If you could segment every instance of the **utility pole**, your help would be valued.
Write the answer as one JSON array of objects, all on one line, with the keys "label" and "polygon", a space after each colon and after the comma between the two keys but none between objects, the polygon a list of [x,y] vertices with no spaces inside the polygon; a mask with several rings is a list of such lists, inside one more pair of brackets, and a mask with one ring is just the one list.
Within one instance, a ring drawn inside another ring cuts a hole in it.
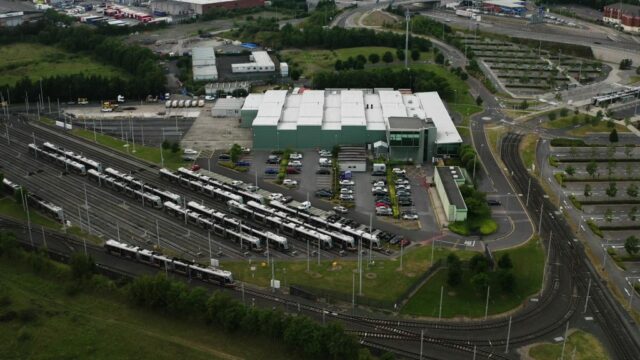
[{"label": "utility pole", "polygon": [[408,52],[409,32],[410,14],[409,10],[406,10],[405,18],[406,24],[406,28],[405,47],[405,68],[408,69],[408,59],[409,55]]},{"label": "utility pole", "polygon": [[543,209],[544,203],[542,202],[541,204],[539,220],[538,227],[538,234],[540,237],[541,231],[541,225],[543,214]]},{"label": "utility pole", "polygon": [[307,239],[307,271],[309,274],[310,270],[310,246],[309,239]]},{"label": "utility pole", "polygon": [[439,307],[439,314],[438,319],[441,320],[442,307],[443,297],[443,286],[441,286],[440,300]]},{"label": "utility pole", "polygon": [[547,274],[548,269],[547,268],[549,265],[550,254],[552,235],[552,231],[550,231],[548,244],[546,245],[548,246],[547,250],[547,254],[545,263],[543,267],[543,274],[541,288],[541,293],[545,292],[544,291],[544,286]]},{"label": "utility pole", "polygon": [[588,306],[590,290],[591,284],[593,279],[589,278],[588,288],[587,291],[583,313],[586,313]]},{"label": "utility pole", "polygon": [[156,226],[157,242],[157,246],[159,250],[160,248],[160,242],[159,225],[157,218],[156,221]]},{"label": "utility pole", "polygon": [[512,319],[511,315],[509,319],[508,331],[506,343],[505,354],[509,352],[509,346],[510,336],[512,320]]},{"label": "utility pole", "polygon": [[420,342],[420,354],[419,359],[422,360],[423,350],[424,331],[424,329],[421,329]]},{"label": "utility pole", "polygon": [[272,262],[271,265],[272,265],[271,268],[272,269],[271,280],[272,291],[275,292],[275,271],[274,266],[275,262]]},{"label": "utility pole", "polygon": [[358,254],[359,274],[359,295],[362,296],[362,235],[360,238]]},{"label": "utility pole", "polygon": [[531,181],[531,177],[529,177],[528,183],[527,194],[526,201],[526,205],[528,208],[529,200],[530,191]]},{"label": "utility pole", "polygon": [[355,312],[355,272],[352,272],[352,311]]},{"label": "utility pole", "polygon": [[562,360],[564,359],[564,355],[567,339],[567,335],[569,326],[569,322],[567,320],[567,322],[564,335],[562,350],[560,359]]},{"label": "utility pole", "polygon": [[31,226],[30,215],[28,205],[28,201],[26,193],[25,195],[23,190],[22,192],[21,190],[21,194],[24,198],[24,201],[26,209],[27,218],[29,235],[30,240],[32,248],[34,248],[34,244],[32,235]]},{"label": "utility pole", "polygon": [[209,256],[210,260],[212,259],[212,255],[211,240],[211,234],[209,230],[208,232],[208,240],[209,252]]},{"label": "utility pole", "polygon": [[485,314],[484,318],[486,321],[488,314],[488,309],[490,293],[490,286],[488,286],[487,290],[486,303],[485,310]]}]

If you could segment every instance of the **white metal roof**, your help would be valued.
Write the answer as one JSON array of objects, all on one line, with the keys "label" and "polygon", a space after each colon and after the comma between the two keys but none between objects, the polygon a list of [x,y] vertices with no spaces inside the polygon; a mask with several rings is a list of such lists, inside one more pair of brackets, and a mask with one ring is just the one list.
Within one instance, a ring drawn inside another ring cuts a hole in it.
[{"label": "white metal roof", "polygon": [[401,94],[397,91],[381,90],[378,93],[380,101],[380,105],[382,109],[383,118],[385,122],[385,126],[389,127],[388,126],[388,119],[391,117],[406,117],[407,115],[406,107],[404,105]]},{"label": "white metal roof", "polygon": [[218,99],[217,99],[213,106],[214,111],[215,110],[224,110],[222,109],[229,110],[240,110],[242,107],[245,100],[244,98],[220,98]]},{"label": "white metal roof", "polygon": [[279,122],[286,99],[287,94],[287,90],[270,90],[265,92],[260,106],[257,115],[252,124],[254,126],[276,126]]},{"label": "white metal roof", "polygon": [[341,105],[341,120],[343,126],[366,126],[366,121],[364,105],[363,91],[359,90],[343,90],[340,95]]},{"label": "white metal roof", "polygon": [[213,47],[196,47],[192,49],[192,64],[194,68],[198,66],[202,66],[215,65],[216,61],[215,53]]},{"label": "white metal roof", "polygon": [[297,121],[299,126],[321,126],[323,118],[325,94],[323,90],[307,90],[302,93],[301,98],[298,117]]},{"label": "white metal roof", "polygon": [[254,62],[258,64],[258,65],[267,66],[274,66],[274,64],[268,53],[265,51],[253,51],[252,54]]},{"label": "white metal roof", "polygon": [[211,4],[215,4],[228,2],[232,2],[235,0],[175,0],[173,1],[191,4],[204,5]]},{"label": "white metal roof", "polygon": [[249,94],[245,99],[242,109],[243,110],[251,111],[252,110],[258,110],[262,102],[263,98],[263,94]]},{"label": "white metal roof", "polygon": [[461,143],[462,140],[449,114],[437,92],[424,92],[415,94],[419,99],[426,116],[433,122],[437,129],[436,142],[438,144],[457,143]]},{"label": "white metal roof", "polygon": [[384,120],[379,94],[366,94],[364,98],[365,100],[365,112],[367,124],[367,130],[378,131],[382,130],[386,130],[385,119]]},{"label": "white metal roof", "polygon": [[210,65],[212,66],[194,66],[192,70],[194,79],[198,80],[199,79],[208,78],[217,79],[218,74],[217,69],[215,65]]}]

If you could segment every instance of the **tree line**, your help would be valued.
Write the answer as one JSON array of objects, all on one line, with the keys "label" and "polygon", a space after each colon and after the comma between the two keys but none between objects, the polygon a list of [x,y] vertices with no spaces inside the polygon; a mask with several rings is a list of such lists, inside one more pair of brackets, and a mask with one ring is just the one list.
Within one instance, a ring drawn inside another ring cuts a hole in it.
[{"label": "tree line", "polygon": [[[126,44],[116,38],[110,37],[110,30],[85,26],[60,26],[59,22],[54,22],[58,17],[47,12],[42,20],[35,23],[29,23],[13,28],[0,28],[0,44],[9,44],[21,42],[28,42],[59,47],[69,52],[89,55],[96,61],[123,69],[127,76],[121,77],[108,77],[100,75],[67,75],[42,78],[42,91],[50,97],[68,100],[84,97],[92,99],[109,99],[118,94],[124,94],[128,97],[141,99],[150,94],[163,93],[166,80],[163,69],[158,65],[156,55],[150,50],[139,46]],[[34,100],[40,93],[40,79],[24,78],[8,89],[14,95],[15,102],[24,100],[25,93]]]},{"label": "tree line", "polygon": [[325,71],[316,73],[313,78],[313,84],[316,89],[335,88],[370,88],[385,87],[398,89],[399,88],[410,88],[415,92],[422,92],[437,91],[441,98],[445,100],[452,100],[455,94],[453,89],[447,79],[433,72],[426,70],[409,70],[403,69],[391,70],[385,68],[381,69],[350,70],[333,72],[334,71]]},{"label": "tree line", "polygon": [[[633,0],[583,0],[579,2],[580,5],[589,7],[594,9],[601,10],[605,7],[604,6],[616,3],[620,3],[637,4],[637,1]],[[548,5],[555,5],[560,4],[565,5],[575,5],[577,1],[573,0],[540,0],[538,3]]]},{"label": "tree line", "polygon": [[134,305],[148,308],[168,314],[204,319],[206,323],[221,328],[226,332],[232,333],[241,332],[246,335],[260,335],[280,341],[291,350],[308,359],[358,359],[359,349],[355,338],[345,333],[341,324],[333,322],[324,327],[305,316],[289,316],[281,311],[248,307],[227,295],[217,292],[210,296],[204,288],[189,288],[183,283],[170,280],[162,275],[152,277],[141,277],[136,279],[125,288],[128,298]]}]

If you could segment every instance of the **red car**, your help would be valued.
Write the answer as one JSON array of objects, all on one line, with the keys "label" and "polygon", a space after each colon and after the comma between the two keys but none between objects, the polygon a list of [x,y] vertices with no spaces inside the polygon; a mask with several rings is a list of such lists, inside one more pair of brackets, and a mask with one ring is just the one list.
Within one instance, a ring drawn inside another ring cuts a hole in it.
[{"label": "red car", "polygon": [[378,202],[374,205],[377,207],[388,207],[386,208],[391,207],[387,204],[382,202]]},{"label": "red car", "polygon": [[194,164],[191,168],[192,171],[197,171],[201,169],[201,166],[197,164]]},{"label": "red car", "polygon": [[292,167],[287,167],[286,172],[288,174],[300,174],[300,170],[298,168]]}]

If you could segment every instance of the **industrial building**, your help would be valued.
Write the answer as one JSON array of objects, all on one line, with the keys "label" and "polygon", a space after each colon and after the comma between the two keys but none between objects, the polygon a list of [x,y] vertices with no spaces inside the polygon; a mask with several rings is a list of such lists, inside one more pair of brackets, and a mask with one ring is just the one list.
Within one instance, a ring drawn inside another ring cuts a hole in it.
[{"label": "industrial building", "polygon": [[434,181],[437,192],[445,213],[447,221],[452,222],[461,221],[465,221],[467,217],[467,208],[461,193],[459,187],[465,183],[465,178],[458,166],[446,166],[444,167],[436,167],[434,173]]},{"label": "industrial building", "polygon": [[624,31],[639,33],[640,31],[640,6],[621,3],[615,3],[604,7],[603,16],[603,21],[607,23],[612,23],[621,26]]},{"label": "industrial building", "polygon": [[194,81],[205,81],[209,80],[213,81],[218,79],[218,74],[216,66],[216,59],[214,49],[211,47],[195,47],[192,51],[192,72]]},{"label": "industrial building", "polygon": [[151,2],[151,9],[157,13],[165,13],[169,15],[183,15],[187,16],[196,15],[201,15],[211,10],[218,9],[240,9],[258,7],[264,6],[264,0],[158,0]]},{"label": "industrial building", "polygon": [[361,89],[357,90],[339,89],[317,90],[296,89],[290,94],[285,90],[271,90],[261,94],[250,94],[246,99],[241,112],[241,126],[253,128],[253,147],[257,149],[310,148],[330,148],[336,145],[361,146],[383,141],[389,144],[390,158],[421,163],[434,160],[432,158],[456,154],[462,140],[442,101],[436,92],[430,92],[409,94],[387,89]]},{"label": "industrial building", "polygon": [[235,73],[264,72],[275,72],[275,65],[273,61],[269,55],[266,51],[253,51],[250,56],[250,62],[246,63],[240,63],[232,64],[232,72]]},{"label": "industrial building", "polygon": [[212,117],[233,117],[237,118],[240,116],[240,112],[244,103],[245,99],[241,98],[228,97],[226,98],[220,98],[216,100],[212,107]]},{"label": "industrial building", "polygon": [[482,2],[482,8],[486,11],[494,13],[502,13],[506,14],[523,16],[526,12],[526,7],[524,1],[516,0],[487,0]]}]

